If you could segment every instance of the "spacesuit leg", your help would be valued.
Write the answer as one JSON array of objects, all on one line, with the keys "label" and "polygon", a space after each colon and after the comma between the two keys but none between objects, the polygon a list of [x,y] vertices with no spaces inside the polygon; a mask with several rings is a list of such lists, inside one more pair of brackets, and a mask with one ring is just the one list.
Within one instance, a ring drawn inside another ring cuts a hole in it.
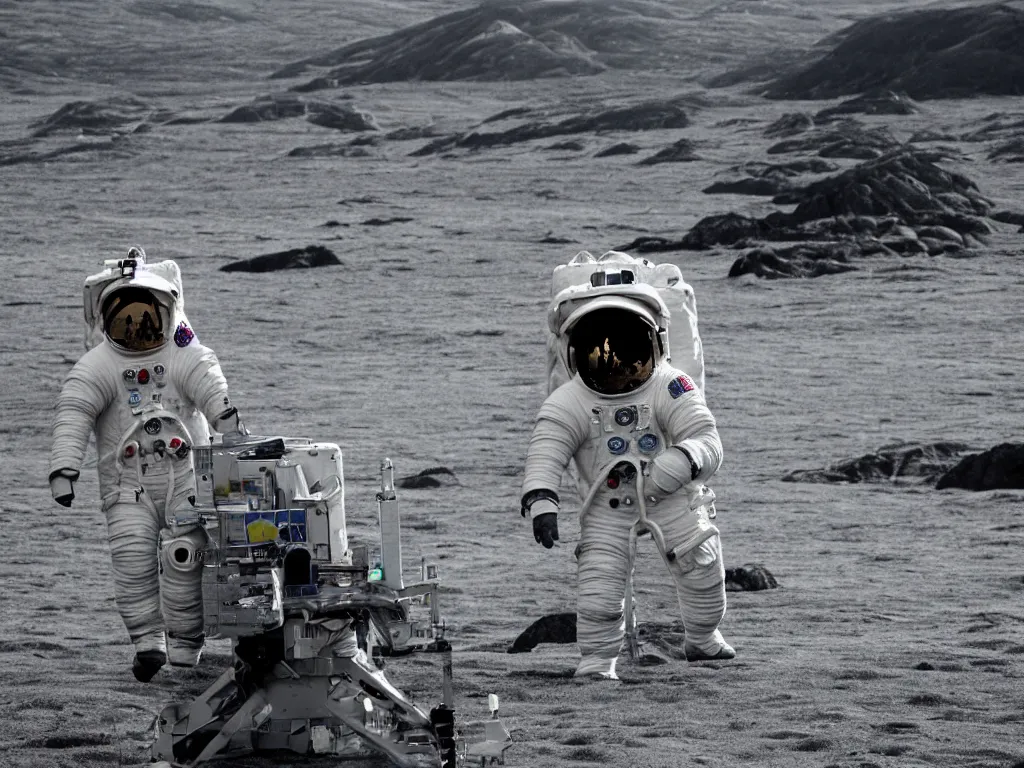
[{"label": "spacesuit leg", "polygon": [[617,679],[615,667],[624,636],[624,605],[625,585],[629,569],[629,533],[633,523],[633,516],[606,507],[608,502],[598,499],[589,510],[583,523],[578,562],[577,638],[582,657],[576,671],[576,676],[591,676]]},{"label": "spacesuit leg", "polygon": [[198,663],[205,640],[202,592],[202,554],[207,545],[207,535],[202,527],[198,527],[185,531],[174,531],[164,528],[160,533],[160,598],[164,624],[167,631],[167,653],[169,662],[175,666],[194,666]]},{"label": "spacesuit leg", "polygon": [[[726,610],[725,574],[721,548],[720,536],[716,533],[698,546],[671,559],[662,554],[675,583],[685,631],[685,649],[687,657],[704,658],[731,658],[734,653],[722,637],[718,629]],[[660,525],[667,546],[671,549],[673,541],[681,540],[693,525],[685,517],[695,513],[689,510],[679,511],[664,509],[649,515],[652,520]],[[706,510],[702,507],[695,512],[706,517]]]},{"label": "spacesuit leg", "polygon": [[106,512],[108,535],[112,561],[116,602],[123,621],[137,652],[154,651],[165,652],[164,622],[161,614],[158,575],[157,552],[160,522],[153,509],[143,504],[116,502]]}]

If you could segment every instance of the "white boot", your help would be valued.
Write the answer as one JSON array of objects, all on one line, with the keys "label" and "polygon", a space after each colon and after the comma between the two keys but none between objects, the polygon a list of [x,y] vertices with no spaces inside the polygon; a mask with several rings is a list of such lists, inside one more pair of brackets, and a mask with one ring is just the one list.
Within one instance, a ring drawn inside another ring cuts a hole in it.
[{"label": "white boot", "polygon": [[616,673],[615,669],[617,661],[617,657],[609,659],[602,658],[595,656],[584,656],[579,663],[573,677],[580,678],[587,678],[617,680],[619,679]]}]

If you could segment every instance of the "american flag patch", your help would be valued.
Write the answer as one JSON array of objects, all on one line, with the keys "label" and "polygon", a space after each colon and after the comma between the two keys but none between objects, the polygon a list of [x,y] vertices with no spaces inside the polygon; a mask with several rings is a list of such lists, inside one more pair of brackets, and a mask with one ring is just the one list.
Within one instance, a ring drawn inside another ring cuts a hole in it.
[{"label": "american flag patch", "polygon": [[685,374],[681,374],[670,382],[668,386],[669,393],[673,399],[677,398],[688,392],[692,391],[696,388],[692,379]]}]

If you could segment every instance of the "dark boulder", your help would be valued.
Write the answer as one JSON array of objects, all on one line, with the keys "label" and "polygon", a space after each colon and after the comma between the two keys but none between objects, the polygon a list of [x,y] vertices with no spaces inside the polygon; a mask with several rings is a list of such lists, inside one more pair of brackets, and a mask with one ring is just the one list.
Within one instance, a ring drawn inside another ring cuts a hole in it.
[{"label": "dark boulder", "polygon": [[1024,213],[1020,212],[1005,210],[1001,210],[992,213],[988,216],[992,219],[1004,223],[1024,226]]},{"label": "dark boulder", "polygon": [[888,484],[902,482],[930,484],[946,474],[968,448],[965,444],[954,442],[938,442],[929,444],[900,444],[883,447],[877,452],[841,461],[823,469],[797,470],[789,473],[781,479],[786,482],[839,483],[879,483]]},{"label": "dark boulder", "polygon": [[957,8],[927,8],[898,13],[887,13],[859,21],[835,34],[822,45],[828,49],[818,60],[789,72],[774,80],[765,91],[766,97],[776,99],[830,99],[881,88],[904,92],[914,99],[962,98],[983,94],[1024,95],[1024,9],[1009,3],[987,3]]},{"label": "dark boulder", "polygon": [[621,142],[612,145],[598,152],[594,156],[595,158],[636,154],[640,149],[637,145],[625,142]]},{"label": "dark boulder", "polygon": [[705,194],[737,194],[759,196],[773,196],[790,189],[792,185],[784,178],[767,176],[759,178],[746,178],[729,181],[721,181],[715,182],[702,190]]},{"label": "dark boulder", "polygon": [[682,138],[653,155],[638,162],[638,165],[647,166],[668,162],[689,162],[698,160],[699,158],[694,152],[694,146],[692,141],[686,138]]},{"label": "dark boulder", "polygon": [[774,576],[766,567],[759,563],[748,563],[738,567],[725,569],[726,591],[758,591],[778,588],[779,584]]},{"label": "dark boulder", "polygon": [[220,271],[227,272],[248,272],[257,273],[270,272],[289,269],[310,268],[343,264],[333,252],[322,246],[308,246],[303,248],[261,255],[248,259],[232,262],[220,267]]},{"label": "dark boulder", "polygon": [[560,644],[575,643],[577,639],[577,616],[575,612],[545,615],[533,623],[516,638],[507,653],[518,653],[529,652],[538,645],[544,643],[555,643]]},{"label": "dark boulder", "polygon": [[138,122],[150,114],[151,108],[144,102],[133,97],[125,96],[93,101],[78,101],[67,103],[45,118],[31,124],[33,137],[43,137],[62,132],[72,132],[87,135],[104,135]]},{"label": "dark boulder", "polygon": [[840,243],[809,243],[787,247],[763,246],[747,251],[733,263],[728,276],[733,277],[750,274],[769,279],[801,277],[810,278],[857,270],[857,267],[849,263],[856,250],[852,245]]},{"label": "dark boulder", "polygon": [[939,478],[936,484],[936,489],[959,488],[975,491],[998,489],[1024,489],[1024,443],[1005,443],[996,446],[982,453],[965,456],[962,460]]},{"label": "dark boulder", "polygon": [[405,489],[418,489],[444,487],[458,484],[455,474],[451,469],[443,466],[438,466],[425,469],[415,475],[402,477],[395,482],[396,486]]},{"label": "dark boulder", "polygon": [[363,146],[355,146],[348,144],[329,143],[325,144],[294,148],[288,152],[288,157],[344,157],[348,158],[371,157],[372,153]]},{"label": "dark boulder", "polygon": [[843,118],[852,114],[889,115],[908,115],[916,113],[920,110],[907,95],[883,88],[872,90],[854,98],[846,100],[835,106],[821,110],[814,115],[815,122],[821,123]]},{"label": "dark boulder", "polygon": [[813,119],[805,113],[786,113],[766,127],[763,134],[766,138],[788,138],[804,132],[810,129],[815,125]]},{"label": "dark boulder", "polygon": [[272,94],[258,97],[251,103],[236,108],[221,118],[218,122],[227,123],[253,123],[286,119],[304,116],[306,112],[306,103],[293,94]]},{"label": "dark boulder", "polygon": [[308,122],[323,127],[341,131],[357,132],[366,131],[378,131],[379,127],[373,115],[347,105],[313,101],[307,104],[306,118]]}]

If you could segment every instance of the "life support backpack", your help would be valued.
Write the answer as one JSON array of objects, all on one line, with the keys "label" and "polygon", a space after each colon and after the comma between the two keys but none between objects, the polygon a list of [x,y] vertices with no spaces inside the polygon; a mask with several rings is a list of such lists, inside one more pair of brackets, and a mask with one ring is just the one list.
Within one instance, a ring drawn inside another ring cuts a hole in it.
[{"label": "life support backpack", "polygon": [[690,376],[704,392],[705,383],[703,349],[698,329],[695,295],[691,286],[683,280],[681,271],[676,265],[667,263],[657,265],[646,259],[636,258],[618,251],[608,251],[598,258],[586,251],[581,251],[566,264],[555,267],[552,278],[552,302],[547,313],[549,326],[547,380],[549,393],[571,378],[567,353],[568,341],[565,326],[571,315],[587,302],[601,297],[614,296],[642,303],[659,324],[659,335],[665,355],[672,365]]},{"label": "life support backpack", "polygon": [[127,258],[106,260],[104,271],[86,277],[83,292],[83,301],[85,328],[85,347],[87,351],[101,343],[104,338],[102,311],[102,302],[112,289],[123,284],[150,288],[170,296],[174,305],[171,315],[172,327],[182,320],[186,322],[180,269],[173,259],[147,264],[145,251],[137,245],[128,249]]}]

